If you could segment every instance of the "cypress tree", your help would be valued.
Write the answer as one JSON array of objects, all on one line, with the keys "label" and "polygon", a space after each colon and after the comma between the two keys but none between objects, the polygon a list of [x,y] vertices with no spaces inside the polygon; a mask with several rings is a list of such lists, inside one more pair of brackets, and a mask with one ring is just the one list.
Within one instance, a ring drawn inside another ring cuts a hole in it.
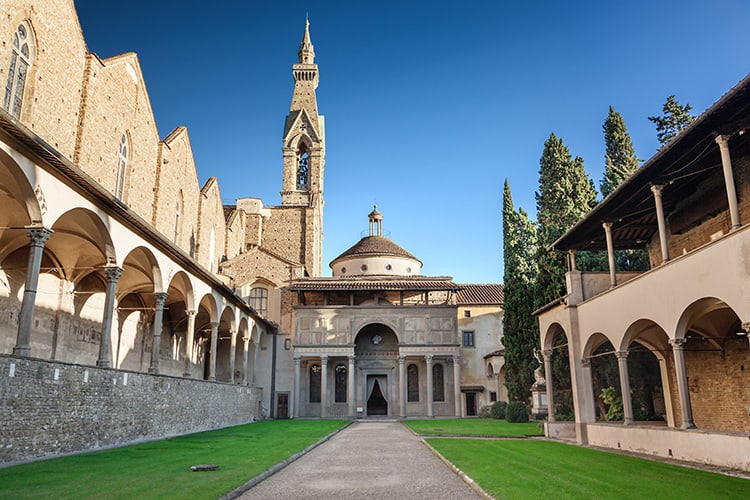
[{"label": "cypress tree", "polygon": [[[536,195],[538,226],[537,235],[538,239],[537,254],[538,275],[537,279],[536,306],[540,307],[566,294],[564,274],[568,271],[564,254],[548,250],[549,246],[581,219],[583,215],[596,205],[596,192],[593,182],[585,172],[582,157],[572,158],[567,146],[553,132],[546,142],[540,162],[538,191]],[[583,258],[578,260],[588,268],[599,267],[594,261],[602,260],[593,256],[589,259]]]},{"label": "cypress tree", "polygon": [[631,139],[621,115],[610,106],[608,116],[603,125],[603,129],[605,141],[605,172],[600,184],[601,196],[606,197],[613,191],[628,177],[639,168],[639,161],[635,154]]},{"label": "cypress tree", "polygon": [[506,383],[510,400],[527,401],[530,396],[530,389],[534,381],[533,372],[537,365],[533,356],[533,350],[538,349],[539,343],[538,320],[533,316],[534,304],[534,284],[537,270],[535,265],[536,243],[536,228],[522,209],[515,211],[507,178],[504,185],[503,204],[504,293],[503,342],[505,349]]},{"label": "cypress tree", "polygon": [[690,104],[680,105],[676,100],[674,95],[670,95],[662,108],[663,116],[652,116],[647,118],[655,124],[657,132],[657,137],[662,147],[666,144],[681,131],[687,127],[696,118],[690,114],[692,108]]}]

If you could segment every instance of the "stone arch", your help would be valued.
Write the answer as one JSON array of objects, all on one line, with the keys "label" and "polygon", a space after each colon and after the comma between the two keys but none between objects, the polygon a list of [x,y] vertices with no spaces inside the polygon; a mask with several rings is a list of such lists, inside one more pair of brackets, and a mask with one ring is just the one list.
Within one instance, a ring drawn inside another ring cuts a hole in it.
[{"label": "stone arch", "polygon": [[555,338],[561,333],[569,340],[568,334],[560,323],[555,322],[549,325],[543,335],[541,344],[543,349],[552,349]]},{"label": "stone arch", "polygon": [[[0,149],[0,206],[4,207],[0,215],[0,227],[22,227],[42,223],[42,209],[34,189],[23,170],[5,150]],[[0,234],[4,240],[6,235]]]},{"label": "stone arch", "polygon": [[209,379],[209,374],[211,361],[212,323],[219,323],[219,318],[218,305],[215,298],[212,294],[208,293],[201,297],[196,309],[194,342],[193,349],[194,353],[193,358],[197,366],[202,367],[202,375],[204,379]]},{"label": "stone arch", "polygon": [[236,337],[236,324],[234,310],[232,307],[226,306],[222,311],[219,323],[217,339],[216,354],[216,380],[223,382],[231,382],[233,375],[232,369],[234,364],[233,359],[232,344]]},{"label": "stone arch", "polygon": [[548,394],[552,392],[554,408],[550,408],[549,412],[554,412],[556,418],[569,419],[576,411],[576,398],[573,385],[574,377],[569,345],[570,336],[560,323],[555,322],[549,325],[542,338],[543,350],[551,354],[553,373],[545,375]]},{"label": "stone arch", "polygon": [[617,410],[618,402],[609,403],[602,391],[613,391],[621,400],[621,382],[614,344],[609,337],[599,331],[589,336],[583,349],[583,359],[587,361],[591,369],[591,378],[587,380],[598,418],[602,420],[623,420],[622,412]]},{"label": "stone arch", "polygon": [[370,322],[359,329],[354,339],[355,348],[355,352],[387,352],[398,351],[399,339],[395,329],[386,324],[386,322]]}]

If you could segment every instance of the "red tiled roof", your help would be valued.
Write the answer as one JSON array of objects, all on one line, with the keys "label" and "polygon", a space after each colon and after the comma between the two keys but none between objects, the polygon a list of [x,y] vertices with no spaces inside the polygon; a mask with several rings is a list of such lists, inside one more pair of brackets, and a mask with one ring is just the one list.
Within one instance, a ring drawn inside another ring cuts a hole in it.
[{"label": "red tiled roof", "polygon": [[363,238],[358,242],[333,260],[335,262],[345,257],[364,255],[369,256],[399,256],[420,261],[417,258],[385,236],[368,236]]},{"label": "red tiled roof", "polygon": [[292,291],[370,291],[381,290],[404,291],[441,291],[445,290],[458,291],[461,287],[454,283],[450,277],[397,276],[368,276],[360,278],[351,277],[347,278],[307,278],[294,281],[288,288]]},{"label": "red tiled roof", "polygon": [[462,305],[504,305],[504,288],[502,284],[460,284],[461,290],[457,293],[456,300],[457,304]]}]

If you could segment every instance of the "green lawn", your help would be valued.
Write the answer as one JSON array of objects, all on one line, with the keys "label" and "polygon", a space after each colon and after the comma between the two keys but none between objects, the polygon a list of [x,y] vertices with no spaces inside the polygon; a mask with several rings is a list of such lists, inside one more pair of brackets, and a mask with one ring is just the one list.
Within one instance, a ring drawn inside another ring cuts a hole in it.
[{"label": "green lawn", "polygon": [[[319,420],[281,420],[260,422],[104,451],[30,463],[0,470],[0,498],[53,498],[98,499],[105,498],[214,499],[245,483],[252,478],[346,424],[346,421]],[[189,467],[199,464],[219,464],[219,470],[210,472],[192,472]]]},{"label": "green lawn", "polygon": [[448,419],[414,420],[403,421],[405,424],[418,434],[424,435],[457,436],[502,437],[542,436],[543,432],[538,422],[519,423],[509,423],[505,420],[482,418],[473,418],[471,419]]},{"label": "green lawn", "polygon": [[426,441],[494,497],[505,499],[531,499],[548,498],[581,499],[642,499],[647,498],[670,499],[742,499],[750,497],[750,480],[726,476],[643,459],[542,440],[484,440],[431,438]]}]

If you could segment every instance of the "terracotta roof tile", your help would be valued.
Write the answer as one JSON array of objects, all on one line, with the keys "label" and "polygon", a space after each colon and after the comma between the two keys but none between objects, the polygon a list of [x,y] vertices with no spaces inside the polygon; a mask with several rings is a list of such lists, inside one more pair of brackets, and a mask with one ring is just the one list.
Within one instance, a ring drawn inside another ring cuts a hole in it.
[{"label": "terracotta roof tile", "polygon": [[448,290],[457,291],[461,287],[454,283],[450,277],[397,276],[369,276],[365,278],[356,278],[352,277],[346,278],[308,278],[294,281],[288,288],[292,291],[366,291],[375,290],[432,291]]},{"label": "terracotta roof tile", "polygon": [[387,237],[381,236],[368,236],[363,238],[358,242],[333,260],[335,262],[342,258],[351,256],[362,255],[383,255],[398,256],[419,260],[407,251],[395,243]]},{"label": "terracotta roof tile", "polygon": [[504,305],[504,288],[502,284],[460,284],[461,290],[457,293],[456,300],[459,305]]}]

